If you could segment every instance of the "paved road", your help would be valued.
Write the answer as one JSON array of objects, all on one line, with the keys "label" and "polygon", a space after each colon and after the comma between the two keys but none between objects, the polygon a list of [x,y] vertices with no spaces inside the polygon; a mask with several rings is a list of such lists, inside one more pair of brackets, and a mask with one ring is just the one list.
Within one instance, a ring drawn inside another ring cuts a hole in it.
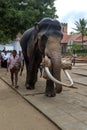
[{"label": "paved road", "polygon": [[5,83],[0,79],[0,130],[57,130],[59,129],[55,126],[47,119],[40,113],[29,104],[13,90]]},{"label": "paved road", "polygon": [[[62,130],[87,130],[87,76],[87,64],[77,64],[71,69],[73,70],[69,71],[74,81],[74,86],[78,88],[76,89],[72,89],[63,87],[63,90],[61,94],[57,94],[56,97],[52,98],[49,98],[44,95],[45,87],[45,81],[43,78],[39,78],[39,75],[38,77],[38,81],[36,85],[36,89],[32,91],[30,91],[26,90],[24,85],[25,79],[25,72],[23,72],[23,76],[21,77],[19,77],[19,86],[20,86],[18,90],[16,90],[19,94],[23,96],[23,97],[40,111],[44,114],[57,125],[61,127]],[[0,77],[9,84],[11,84],[10,82],[9,73],[8,73],[5,71],[0,70]],[[64,82],[68,82],[66,78],[62,72],[62,79]],[[14,87],[13,89],[15,90]]]}]

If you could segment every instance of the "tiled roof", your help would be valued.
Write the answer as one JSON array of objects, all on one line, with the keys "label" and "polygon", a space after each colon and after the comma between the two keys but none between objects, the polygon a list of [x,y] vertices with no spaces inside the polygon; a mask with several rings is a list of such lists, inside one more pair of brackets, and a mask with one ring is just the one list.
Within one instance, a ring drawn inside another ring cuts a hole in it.
[{"label": "tiled roof", "polygon": [[[73,41],[81,43],[82,41],[82,37],[81,36]],[[83,38],[83,42],[86,42],[87,40],[87,36],[84,36]]]},{"label": "tiled roof", "polygon": [[[65,44],[63,43],[68,43],[69,40],[73,40],[75,42],[81,43],[82,42],[82,38],[81,33],[77,33],[79,34],[73,34],[69,35],[67,34],[63,34],[63,38],[61,42],[61,43]],[[86,42],[87,40],[87,36],[84,36],[83,41]]]},{"label": "tiled roof", "polygon": [[78,40],[81,36],[81,33],[76,33],[78,34],[72,34],[71,36],[71,40],[75,41],[78,37]]},{"label": "tiled roof", "polygon": [[62,43],[67,43],[69,40],[71,36],[72,35],[63,34],[63,38],[61,42]]},{"label": "tiled roof", "polygon": [[70,37],[70,35],[65,34],[64,33],[63,38],[61,42],[62,43],[67,43]]}]

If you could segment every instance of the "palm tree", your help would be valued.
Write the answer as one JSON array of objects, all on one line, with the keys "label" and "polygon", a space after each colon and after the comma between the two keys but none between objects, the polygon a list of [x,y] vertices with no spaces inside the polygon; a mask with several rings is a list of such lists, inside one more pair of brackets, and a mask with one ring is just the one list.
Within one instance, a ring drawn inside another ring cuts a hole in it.
[{"label": "palm tree", "polygon": [[83,46],[83,39],[86,34],[87,36],[87,28],[86,27],[87,23],[87,19],[86,21],[83,17],[83,19],[79,19],[79,23],[78,21],[75,22],[76,28],[72,28],[79,33],[81,33],[82,37],[82,48]]}]

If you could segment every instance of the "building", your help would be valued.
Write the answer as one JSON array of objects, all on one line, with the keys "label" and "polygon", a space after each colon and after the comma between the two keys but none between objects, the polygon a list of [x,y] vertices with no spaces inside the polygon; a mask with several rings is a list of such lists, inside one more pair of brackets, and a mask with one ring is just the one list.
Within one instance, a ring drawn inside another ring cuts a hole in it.
[{"label": "building", "polygon": [[67,23],[61,23],[61,30],[63,33],[64,34],[68,34],[67,31],[68,27]]},{"label": "building", "polygon": [[0,51],[4,50],[5,49],[7,51],[9,51],[16,50],[18,54],[20,50],[21,52],[21,47],[19,41],[15,40],[16,41],[13,41],[8,44],[4,45],[0,45]]},{"label": "building", "polygon": [[[63,38],[61,42],[61,46],[62,54],[66,54],[69,50],[70,51],[73,43],[77,44],[81,44],[82,46],[82,37],[81,33],[69,34],[67,32],[67,27],[68,27],[66,23],[61,23],[62,28],[61,29],[63,33]],[[87,36],[84,36],[83,39],[83,45],[86,49],[87,47]]]},{"label": "building", "polygon": [[21,51],[22,50],[20,44],[20,39],[19,34],[18,34],[16,39],[13,41],[12,41],[9,43],[5,45],[0,44],[0,51],[1,51],[5,49],[7,51],[8,50],[9,51],[16,50],[18,54],[20,50]]}]

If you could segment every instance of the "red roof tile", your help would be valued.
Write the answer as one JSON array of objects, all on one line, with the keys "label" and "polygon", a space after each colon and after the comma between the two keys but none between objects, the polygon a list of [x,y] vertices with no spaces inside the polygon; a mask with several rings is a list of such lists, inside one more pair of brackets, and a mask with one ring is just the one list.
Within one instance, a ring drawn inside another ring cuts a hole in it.
[{"label": "red roof tile", "polygon": [[[82,41],[82,37],[81,36],[73,41],[81,43]],[[83,42],[86,42],[87,40],[87,36],[84,36],[83,38]]]},{"label": "red roof tile", "polygon": [[[63,43],[68,43],[69,40],[73,40],[75,42],[81,43],[82,42],[82,38],[81,33],[77,33],[79,34],[73,34],[69,35],[67,34],[63,34],[63,38],[61,42],[61,43],[65,44]],[[87,36],[84,36],[83,40],[85,41],[83,42],[87,41]]]},{"label": "red roof tile", "polygon": [[67,43],[71,36],[72,35],[63,34],[63,38],[61,42],[62,43]]}]

